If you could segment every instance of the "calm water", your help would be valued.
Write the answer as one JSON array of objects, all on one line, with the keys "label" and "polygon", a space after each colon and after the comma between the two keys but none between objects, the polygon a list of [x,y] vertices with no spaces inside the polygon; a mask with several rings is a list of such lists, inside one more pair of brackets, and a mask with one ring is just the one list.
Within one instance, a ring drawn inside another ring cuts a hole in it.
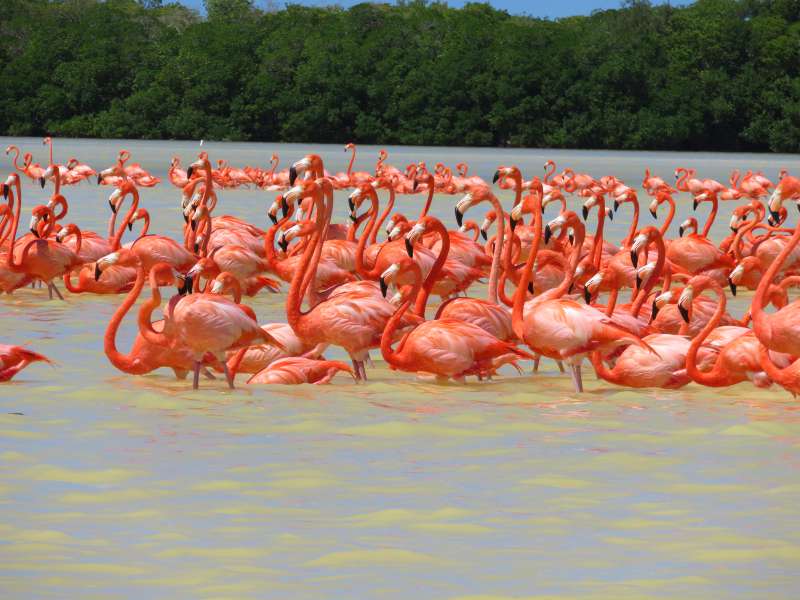
[{"label": "calm water", "polygon": [[[104,328],[121,297],[68,296],[65,302],[48,301],[44,290],[27,290],[0,297],[1,342],[27,344],[58,361],[56,366],[34,365],[0,389],[0,588],[3,598],[203,598],[389,599],[654,598],[796,598],[800,592],[800,417],[795,400],[782,390],[756,391],[749,384],[716,391],[692,385],[680,391],[634,392],[601,384],[587,375],[587,393],[579,398],[549,362],[541,375],[506,376],[485,384],[433,386],[388,371],[378,359],[369,384],[357,386],[340,377],[330,386],[241,388],[231,393],[214,381],[195,393],[164,370],[142,378],[120,374],[107,363],[101,347]],[[540,173],[546,157],[598,176],[611,172],[638,186],[645,165],[667,178],[677,165],[697,166],[701,175],[726,181],[731,168],[800,171],[797,157],[423,148],[389,148],[391,164],[466,160],[474,171],[488,179],[498,164],[519,164],[527,178]],[[164,175],[170,156],[178,153],[186,165],[198,150],[191,142],[56,141],[57,162],[75,156],[95,166],[110,166],[118,148],[127,147],[144,167]],[[67,190],[71,220],[88,230],[106,231],[108,189],[85,183]],[[298,145],[206,144],[203,149],[236,165],[266,164],[272,151],[280,152],[283,168],[311,148]],[[176,189],[166,183],[141,195],[153,218],[153,231],[177,236],[182,225]],[[219,210],[263,224],[271,196],[260,191],[222,191]],[[285,320],[282,296],[259,296],[250,302],[262,322]],[[330,172],[345,170],[347,156],[337,145],[319,149]],[[436,198],[434,212],[452,226],[453,197]],[[629,212],[623,208],[607,234],[616,242],[623,237]],[[44,201],[47,194],[29,184],[24,191],[24,210]],[[39,139],[0,140],[3,146],[14,141],[47,162]],[[372,170],[377,149],[362,147],[356,169]],[[401,197],[397,207],[412,216],[421,202],[418,197]],[[730,207],[723,207],[715,231],[718,240],[725,235]],[[125,322],[119,347],[128,349],[136,324]],[[684,197],[674,227],[691,212],[690,200]],[[348,208],[341,197],[335,214],[342,220]],[[738,299],[731,311],[741,315],[748,300]],[[654,222],[643,209],[642,225]],[[0,173],[11,168],[3,155]]]}]

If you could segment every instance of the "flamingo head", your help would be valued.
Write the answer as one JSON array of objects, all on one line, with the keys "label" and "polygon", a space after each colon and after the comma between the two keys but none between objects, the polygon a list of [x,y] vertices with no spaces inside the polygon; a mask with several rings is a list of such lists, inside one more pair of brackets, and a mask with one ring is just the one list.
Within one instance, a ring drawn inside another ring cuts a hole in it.
[{"label": "flamingo head", "polygon": [[678,300],[677,306],[683,320],[687,323],[689,323],[690,317],[690,312],[694,295],[694,291],[692,285],[687,285],[683,290]]},{"label": "flamingo head", "polygon": [[394,263],[387,268],[381,275],[379,279],[379,283],[382,294],[385,298],[387,293],[389,284],[393,282],[401,269],[401,265],[398,263]]},{"label": "flamingo head", "polygon": [[692,230],[696,233],[698,225],[697,219],[693,217],[689,217],[680,224],[679,229],[679,236],[683,237],[684,233],[689,232],[687,231]]},{"label": "flamingo head", "polygon": [[604,276],[602,271],[597,271],[584,285],[584,298],[587,304],[591,304],[592,299],[602,283]]},{"label": "flamingo head", "polygon": [[455,210],[455,216],[458,226],[461,227],[463,222],[463,217],[465,213],[472,205],[476,203],[476,200],[471,191],[464,196],[456,203]]}]

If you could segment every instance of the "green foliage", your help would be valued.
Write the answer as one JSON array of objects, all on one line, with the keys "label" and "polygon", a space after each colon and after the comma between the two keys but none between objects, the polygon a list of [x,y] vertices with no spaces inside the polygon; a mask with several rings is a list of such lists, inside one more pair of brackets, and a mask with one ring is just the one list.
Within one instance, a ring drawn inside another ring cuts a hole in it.
[{"label": "green foliage", "polygon": [[654,6],[645,0],[626,0],[620,9],[553,21],[510,15],[479,2],[454,10],[444,3],[409,0],[393,4],[362,3],[346,10],[338,7],[316,8],[249,0],[206,0],[207,18],[169,0],[5,0],[0,25],[0,132],[10,134],[115,137],[387,143],[447,145],[497,145],[638,149],[679,149],[800,151],[800,2],[796,0],[699,0],[688,7]]}]

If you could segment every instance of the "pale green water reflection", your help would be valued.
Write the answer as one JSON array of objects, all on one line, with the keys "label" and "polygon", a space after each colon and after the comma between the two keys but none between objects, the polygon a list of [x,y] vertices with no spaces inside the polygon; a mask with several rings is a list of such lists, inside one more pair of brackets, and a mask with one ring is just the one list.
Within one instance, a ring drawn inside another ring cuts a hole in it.
[{"label": "pale green water reflection", "polygon": [[[494,598],[794,598],[800,593],[799,422],[796,402],[784,391],[756,392],[746,384],[722,391],[691,386],[679,391],[634,392],[602,385],[587,376],[588,393],[580,398],[548,362],[542,375],[506,376],[490,383],[446,387],[420,383],[376,365],[369,385],[357,386],[340,377],[333,386],[226,390],[218,381],[195,393],[163,371],[143,378],[124,375],[111,368],[102,352],[102,332],[119,298],[68,295],[66,302],[48,302],[44,290],[28,290],[0,298],[2,342],[26,343],[56,360],[58,366],[34,365],[0,390],[0,588],[3,598],[298,598]],[[731,167],[798,168],[788,157],[536,152],[390,148],[392,162],[465,158],[486,178],[497,164],[517,162],[531,175],[548,155],[598,175],[613,172],[638,184],[645,163],[666,176],[680,160],[698,166],[704,176],[723,178]],[[72,220],[89,229],[105,230],[107,192],[87,184],[68,190]],[[143,204],[153,213],[156,231],[177,234],[181,223],[172,186],[143,191]],[[56,144],[57,159],[74,155],[93,164],[109,163],[120,143],[79,141]],[[221,210],[262,222],[267,199],[263,192],[223,192]],[[191,144],[130,143],[136,160],[162,170],[174,147],[188,160]],[[267,156],[275,146],[208,144],[208,151],[240,165]],[[283,320],[283,296],[262,295],[250,302],[262,321]],[[345,154],[335,146],[323,151],[332,171],[342,170]],[[452,198],[437,198],[436,211],[452,226]],[[24,196],[27,210],[45,196],[29,185]],[[285,161],[301,156],[303,147],[278,147]],[[359,167],[371,168],[375,149],[364,150]],[[399,208],[411,214],[420,200],[403,198]],[[615,221],[610,238],[620,240],[626,223]],[[127,321],[121,346],[127,348],[135,329]],[[20,140],[43,157],[37,140]],[[724,236],[727,206],[715,231]],[[738,299],[733,311],[740,315],[747,300]]]}]

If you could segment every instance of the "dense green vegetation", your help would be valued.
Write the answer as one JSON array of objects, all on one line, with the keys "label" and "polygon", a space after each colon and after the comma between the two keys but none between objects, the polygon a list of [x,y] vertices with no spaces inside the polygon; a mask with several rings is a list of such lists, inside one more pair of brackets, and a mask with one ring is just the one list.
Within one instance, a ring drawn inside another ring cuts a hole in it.
[{"label": "dense green vegetation", "polygon": [[288,6],[284,9],[256,10],[250,0],[206,0],[208,17],[160,0],[4,0],[0,15],[0,132],[12,135],[43,134],[74,136],[382,143],[533,146],[637,149],[800,150],[800,0],[701,0],[683,9],[633,0],[618,9],[554,21],[514,16],[479,3],[458,9],[419,0],[390,5],[364,3],[349,9]]}]

